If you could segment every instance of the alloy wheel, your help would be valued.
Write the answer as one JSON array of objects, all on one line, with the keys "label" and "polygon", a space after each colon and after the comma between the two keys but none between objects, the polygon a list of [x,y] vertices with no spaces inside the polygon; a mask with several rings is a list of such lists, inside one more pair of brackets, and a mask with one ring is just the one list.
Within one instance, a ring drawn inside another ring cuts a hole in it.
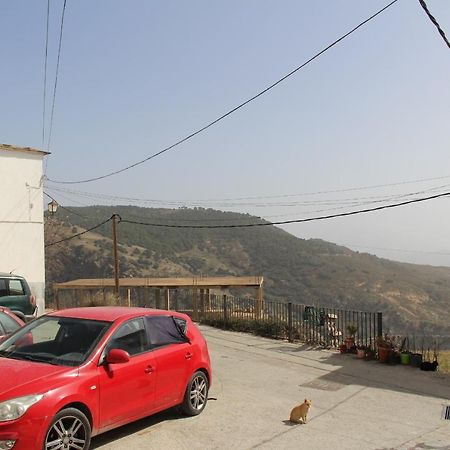
[{"label": "alloy wheel", "polygon": [[206,402],[207,392],[207,384],[203,376],[197,375],[193,380],[191,384],[190,395],[190,400],[192,407],[196,410],[201,410]]},{"label": "alloy wheel", "polygon": [[78,418],[74,416],[66,416],[61,418],[56,422],[53,425],[48,431],[45,443],[45,450],[85,450],[87,438],[87,431],[82,421]]}]

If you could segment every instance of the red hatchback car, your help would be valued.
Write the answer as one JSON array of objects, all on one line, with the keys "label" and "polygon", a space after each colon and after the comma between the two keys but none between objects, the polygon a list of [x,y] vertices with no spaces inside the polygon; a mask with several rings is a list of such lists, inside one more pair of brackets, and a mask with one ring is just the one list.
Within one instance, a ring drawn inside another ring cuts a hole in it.
[{"label": "red hatchback car", "polygon": [[198,415],[206,406],[211,377],[211,365],[206,342],[196,326],[187,315],[170,311],[117,307],[91,307],[64,310],[45,315],[24,326],[0,344],[0,449],[29,450],[89,450],[91,437],[114,428],[179,404],[186,415]]},{"label": "red hatchback car", "polygon": [[24,322],[7,308],[0,306],[0,342],[2,341],[9,335],[24,325]]}]

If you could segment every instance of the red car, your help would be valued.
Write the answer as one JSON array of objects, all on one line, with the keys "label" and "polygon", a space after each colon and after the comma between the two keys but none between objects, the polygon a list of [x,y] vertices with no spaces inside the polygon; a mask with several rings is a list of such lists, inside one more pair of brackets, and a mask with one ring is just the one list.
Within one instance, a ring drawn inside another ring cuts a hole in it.
[{"label": "red car", "polygon": [[0,344],[0,449],[29,450],[89,450],[91,437],[114,428],[177,405],[188,415],[198,415],[206,406],[211,377],[211,365],[206,342],[198,329],[188,316],[180,313],[142,308],[108,307],[91,307],[64,310],[45,315],[24,326]]},{"label": "red car", "polygon": [[0,342],[2,342],[7,336],[15,331],[19,328],[23,326],[25,323],[8,309],[0,306]]}]

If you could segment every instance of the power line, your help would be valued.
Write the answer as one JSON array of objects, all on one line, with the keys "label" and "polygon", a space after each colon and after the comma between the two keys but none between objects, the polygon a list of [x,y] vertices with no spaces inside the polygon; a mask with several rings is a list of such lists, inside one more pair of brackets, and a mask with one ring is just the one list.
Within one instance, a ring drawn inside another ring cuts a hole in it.
[{"label": "power line", "polygon": [[50,149],[52,134],[54,114],[55,105],[57,88],[58,80],[59,68],[61,51],[63,34],[65,12],[66,8],[66,4],[67,0],[64,0],[63,8],[62,10],[60,30],[59,41],[57,60],[56,69],[55,80],[53,92],[53,97],[51,115],[49,129],[48,142],[47,147],[48,152]]},{"label": "power line", "polygon": [[[53,186],[46,186],[53,191],[69,193],[79,197],[97,199],[116,200],[122,200],[134,202],[151,203],[166,205],[183,205],[197,203],[197,204],[211,202],[232,201],[282,198],[318,195],[333,193],[337,193],[372,189],[418,183],[428,181],[432,181],[450,178],[450,175],[437,177],[424,178],[413,180],[367,186],[338,189],[292,194],[285,194],[262,196],[231,198],[206,199],[188,200],[167,200],[139,198],[133,197],[119,196],[108,194],[74,190]],[[448,186],[444,185],[428,189],[429,190],[439,189]],[[314,204],[318,201],[312,201]]]},{"label": "power line", "polygon": [[[268,226],[309,222],[349,216],[388,209],[390,209],[410,204],[422,202],[444,197],[449,196],[450,192],[446,192],[436,195],[407,201],[399,203],[343,213],[316,217],[275,222],[264,222],[248,224],[226,225],[181,225],[159,224],[133,221],[119,217],[119,223],[126,223],[145,226],[149,226],[166,228],[213,229],[240,228],[247,228],[261,226]],[[45,245],[46,248],[72,239],[94,230],[100,227],[113,219],[113,215],[111,217],[100,223],[82,232]]]},{"label": "power line", "polygon": [[71,236],[65,238],[45,245],[45,248],[64,242],[68,241],[84,234],[94,230],[98,228],[112,220],[112,215],[111,217],[104,221],[94,226],[93,227]]},{"label": "power line", "polygon": [[206,125],[158,152],[151,155],[142,160],[112,172],[96,177],[76,181],[48,180],[55,183],[64,184],[78,184],[91,182],[113,176],[128,170],[144,163],[174,148],[187,141],[211,127],[227,117],[263,95],[293,75],[330,49],[359,29],[361,27],[376,17],[398,1],[394,0],[346,33],[324,48],[309,59],[258,93],[222,115]]},{"label": "power line", "polygon": [[436,19],[430,12],[424,0],[419,0],[419,2],[431,21],[436,27],[439,33],[442,37],[444,41],[450,49],[450,43],[447,38],[444,31],[443,30],[440,26]]},{"label": "power line", "polygon": [[78,216],[84,218],[90,218],[82,214],[76,212],[60,204],[61,203],[56,201],[54,197],[50,195],[46,192],[44,191],[43,193],[52,200],[58,203],[58,207],[65,210],[70,213]]},{"label": "power line", "polygon": [[399,207],[405,205],[427,201],[443,197],[450,195],[450,191],[445,193],[437,194],[432,196],[410,200],[398,203],[348,212],[302,219],[289,220],[274,222],[265,222],[249,224],[223,225],[180,225],[160,224],[132,221],[122,218],[121,222],[139,225],[169,228],[180,228],[203,229],[214,229],[237,228],[245,228],[261,226],[280,225],[296,223],[302,223],[349,216]]},{"label": "power line", "polygon": [[49,24],[49,22],[50,0],[47,0],[46,28],[45,52],[44,63],[44,76],[43,99],[43,105],[42,128],[42,149],[44,148],[45,140],[45,123],[46,101],[47,74],[48,48]]},{"label": "power line", "polygon": [[396,248],[376,247],[364,245],[356,244],[339,244],[346,246],[344,247],[362,248],[375,250],[379,250],[395,252],[403,252],[417,254],[426,254],[444,256],[450,256],[450,252],[429,251],[421,250],[416,250]]}]

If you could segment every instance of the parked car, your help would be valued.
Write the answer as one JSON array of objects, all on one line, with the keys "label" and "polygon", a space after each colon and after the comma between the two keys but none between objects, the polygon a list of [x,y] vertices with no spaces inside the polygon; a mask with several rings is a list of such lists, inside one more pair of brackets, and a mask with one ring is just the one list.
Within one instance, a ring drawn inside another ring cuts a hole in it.
[{"label": "parked car", "polygon": [[19,328],[23,326],[25,323],[8,309],[0,306],[0,342],[4,340],[7,336],[11,334]]},{"label": "parked car", "polygon": [[24,321],[28,321],[34,318],[34,317],[37,312],[36,301],[25,278],[21,276],[4,273],[0,273],[0,305],[8,308]]},{"label": "parked car", "polygon": [[186,415],[198,415],[206,406],[211,377],[211,366],[206,342],[198,329],[188,316],[180,313],[142,308],[110,307],[89,307],[57,311],[40,317],[24,326],[0,344],[0,449],[27,450],[44,449],[89,450],[91,437],[146,416],[177,405]]}]

